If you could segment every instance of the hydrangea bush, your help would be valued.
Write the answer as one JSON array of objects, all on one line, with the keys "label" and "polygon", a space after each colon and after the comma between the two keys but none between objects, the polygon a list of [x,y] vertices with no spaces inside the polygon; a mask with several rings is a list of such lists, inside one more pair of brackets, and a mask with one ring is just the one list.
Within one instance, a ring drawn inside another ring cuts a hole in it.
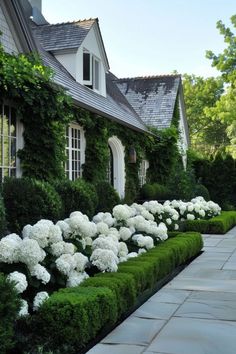
[{"label": "hydrangea bush", "polygon": [[19,315],[24,317],[31,311],[37,311],[40,306],[48,297],[51,292],[62,287],[72,287],[77,286],[85,279],[97,272],[117,272],[119,262],[124,262],[131,258],[136,257],[164,241],[168,238],[167,230],[177,230],[183,220],[204,219],[220,214],[220,207],[211,201],[207,202],[201,197],[196,197],[189,202],[175,201],[166,201],[163,205],[155,201],[150,201],[140,204],[135,203],[130,206],[121,204],[114,207],[112,213],[100,212],[91,220],[85,215],[78,211],[72,212],[67,219],[58,221],[55,225],[51,220],[41,220],[33,225],[26,225],[22,231],[22,235],[10,234],[0,240],[0,270],[8,274],[8,279],[15,284],[16,289],[22,296],[22,305]]}]

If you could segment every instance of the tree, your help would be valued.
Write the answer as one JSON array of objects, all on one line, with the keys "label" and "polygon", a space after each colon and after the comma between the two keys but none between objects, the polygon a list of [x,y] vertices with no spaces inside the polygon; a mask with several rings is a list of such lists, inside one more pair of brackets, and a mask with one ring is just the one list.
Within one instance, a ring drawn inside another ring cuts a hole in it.
[{"label": "tree", "polygon": [[[212,60],[212,66],[217,68],[221,73],[222,78],[227,84],[225,92],[219,99],[214,107],[206,109],[206,115],[214,121],[219,121],[226,126],[226,133],[227,137],[230,142],[229,146],[227,147],[227,151],[231,153],[236,159],[236,90],[236,35],[230,28],[225,26],[221,21],[217,21],[217,27],[220,32],[220,34],[224,36],[224,42],[226,43],[226,47],[223,52],[217,55],[211,51],[207,51],[206,56]],[[231,17],[231,23],[236,31],[236,15]]]},{"label": "tree", "polygon": [[186,110],[190,131],[190,136],[193,148],[203,154],[214,154],[218,151],[224,149],[225,145],[227,145],[229,140],[226,133],[227,124],[218,119],[212,119],[212,115],[208,113],[210,108],[215,106],[224,91],[224,87],[222,78],[215,78],[211,77],[206,79],[198,76],[185,74],[183,82]]}]

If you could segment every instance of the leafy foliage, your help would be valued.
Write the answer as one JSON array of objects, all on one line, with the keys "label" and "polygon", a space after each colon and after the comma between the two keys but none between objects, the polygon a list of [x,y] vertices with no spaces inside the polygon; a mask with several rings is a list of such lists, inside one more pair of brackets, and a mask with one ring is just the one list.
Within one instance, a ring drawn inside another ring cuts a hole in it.
[{"label": "leafy foliage", "polygon": [[0,47],[0,93],[1,99],[6,98],[15,102],[17,109],[17,113],[24,125],[24,148],[19,153],[24,176],[32,177],[44,180],[62,177],[64,173],[62,161],[65,159],[65,125],[69,123],[73,118],[72,105],[70,98],[63,89],[55,85],[52,80],[53,74],[51,70],[43,65],[39,58],[34,55],[27,56],[22,54],[16,55],[11,55],[4,52],[2,47]]},{"label": "leafy foliage", "polygon": [[6,209],[6,217],[8,222],[8,226],[11,232],[19,233],[26,224],[34,224],[39,220],[44,218],[49,219],[54,221],[60,219],[62,212],[62,202],[60,197],[52,186],[47,182],[39,181],[34,179],[26,178],[16,179],[18,178],[5,178],[3,185],[3,196]]},{"label": "leafy foliage", "polygon": [[3,236],[6,229],[6,216],[4,202],[2,197],[0,194],[0,239],[2,235]]},{"label": "leafy foliage", "polygon": [[100,182],[96,184],[96,189],[98,197],[97,213],[98,212],[111,212],[114,206],[118,204],[120,204],[120,199],[118,194],[114,188],[112,187],[110,183],[106,182]]},{"label": "leafy foliage", "polygon": [[13,339],[14,331],[14,327],[17,316],[20,309],[20,300],[16,291],[13,284],[7,280],[5,276],[0,273],[0,317],[1,321],[0,322],[0,353],[5,354],[8,350],[12,348],[14,343]]}]

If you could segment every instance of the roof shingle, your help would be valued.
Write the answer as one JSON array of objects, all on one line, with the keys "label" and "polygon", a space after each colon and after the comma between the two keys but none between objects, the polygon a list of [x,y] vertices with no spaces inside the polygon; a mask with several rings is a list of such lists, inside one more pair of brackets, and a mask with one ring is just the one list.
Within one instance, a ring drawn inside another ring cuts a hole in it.
[{"label": "roof shingle", "polygon": [[134,78],[114,79],[114,81],[122,93],[127,99],[144,123],[149,126],[153,126],[159,129],[168,128],[171,124],[175,104],[179,87],[181,80],[179,75],[164,75],[162,76],[138,77]]},{"label": "roof shingle", "polygon": [[79,48],[91,28],[96,21],[97,23],[97,19],[90,19],[86,20],[83,20],[72,22],[55,24],[51,25],[32,26],[33,32],[38,39],[40,43],[46,51],[54,51],[58,50],[67,49]]}]

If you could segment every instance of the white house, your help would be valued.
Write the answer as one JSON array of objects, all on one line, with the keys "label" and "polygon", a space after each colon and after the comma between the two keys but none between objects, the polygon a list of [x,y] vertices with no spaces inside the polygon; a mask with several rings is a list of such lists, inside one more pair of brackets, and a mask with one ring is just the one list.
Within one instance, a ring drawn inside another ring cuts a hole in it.
[{"label": "white house", "polygon": [[[184,105],[181,77],[177,75],[142,77],[123,79],[118,78],[110,72],[109,64],[101,34],[98,19],[81,20],[74,22],[50,24],[46,21],[41,12],[41,0],[0,0],[0,29],[2,33],[0,40],[6,52],[13,53],[37,51],[40,55],[45,65],[50,66],[55,72],[54,81],[68,90],[76,107],[81,107],[114,121],[130,129],[146,134],[149,126],[164,129],[171,125],[177,101],[179,112],[179,128],[180,134],[179,145],[182,153],[184,164],[186,163],[186,153],[189,143],[189,138]],[[2,102],[2,125],[14,126],[14,130],[9,128],[7,135],[2,129],[1,134],[2,141],[9,141],[9,146],[2,144],[0,166],[2,178],[7,175],[21,176],[20,162],[16,156],[17,149],[21,148],[24,143],[22,137],[24,126],[15,118],[14,106],[7,102]],[[83,128],[73,121],[66,131],[67,139],[67,144],[66,148],[68,161],[66,165],[66,174],[71,180],[82,176],[82,166],[85,161],[86,140]],[[112,183],[122,198],[125,192],[125,150],[119,138],[115,136],[111,136],[108,141],[112,158],[111,175]],[[140,167],[140,177],[143,184],[145,181],[145,174],[148,167],[148,161],[144,160]],[[11,151],[11,155],[6,151]]]}]

